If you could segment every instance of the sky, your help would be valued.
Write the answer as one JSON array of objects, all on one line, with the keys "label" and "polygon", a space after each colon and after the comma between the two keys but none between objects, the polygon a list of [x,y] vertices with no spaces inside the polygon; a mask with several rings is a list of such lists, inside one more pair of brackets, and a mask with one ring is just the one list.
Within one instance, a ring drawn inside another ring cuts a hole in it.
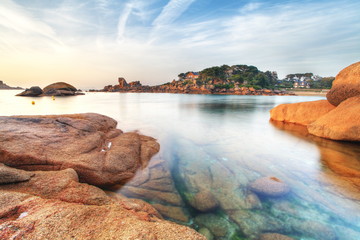
[{"label": "sky", "polygon": [[128,82],[139,81],[147,85],[154,85],[172,81],[180,72],[197,71],[213,66],[243,64],[256,66],[262,71],[277,71],[280,77],[293,73],[311,72],[321,76],[334,76],[342,69],[351,64],[360,60],[360,0],[354,0],[205,0],[30,0],[0,0],[0,80],[11,86],[31,87],[36,85],[42,87],[57,81],[65,81],[81,89],[99,88],[117,83],[118,77],[124,77]]}]

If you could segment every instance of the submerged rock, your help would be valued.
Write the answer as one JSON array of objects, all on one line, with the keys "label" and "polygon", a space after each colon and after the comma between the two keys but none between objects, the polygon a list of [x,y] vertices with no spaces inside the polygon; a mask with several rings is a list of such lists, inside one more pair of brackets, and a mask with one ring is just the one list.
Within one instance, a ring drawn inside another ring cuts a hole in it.
[{"label": "submerged rock", "polygon": [[360,61],[347,67],[339,72],[334,81],[331,89],[326,96],[329,102],[334,105],[337,106],[342,102],[347,99],[356,96],[360,96]]},{"label": "submerged rock", "polygon": [[197,193],[190,199],[189,200],[189,204],[196,209],[203,212],[211,211],[219,206],[219,202],[218,201],[210,191],[202,191],[198,193]]},{"label": "submerged rock", "polygon": [[198,232],[205,236],[207,240],[213,240],[214,238],[214,237],[210,231],[209,230],[209,229],[202,227],[204,228],[200,228]]},{"label": "submerged rock", "polygon": [[294,240],[293,238],[280,234],[274,233],[265,233],[260,236],[258,240]]},{"label": "submerged rock", "polygon": [[312,134],[320,137],[327,138],[335,140],[354,141],[360,141],[360,96],[349,98],[341,103],[338,107],[327,114],[321,117],[314,122],[308,125],[308,131]]},{"label": "submerged rock", "polygon": [[0,163],[0,184],[16,183],[19,182],[28,181],[34,174],[21,170],[12,168]]},{"label": "submerged rock", "polygon": [[195,219],[195,223],[196,223],[202,227],[204,227],[208,229],[215,237],[224,237],[228,235],[231,231],[231,225],[226,219],[221,217],[214,214],[201,214],[203,215],[198,215]]},{"label": "submerged rock", "polygon": [[302,234],[303,236],[307,236],[314,239],[321,240],[333,240],[337,239],[336,233],[334,231],[330,226],[326,226],[326,225],[319,222],[317,222],[308,220],[306,221],[299,221],[297,225],[295,230]]},{"label": "submerged rock", "polygon": [[146,168],[139,169],[136,174],[136,176],[120,188],[119,192],[128,197],[145,199],[147,201],[151,202],[152,204],[165,218],[175,220],[179,222],[188,223],[190,219],[190,216],[186,209],[185,204],[176,188],[167,162],[162,158],[155,157],[148,164]]},{"label": "submerged rock", "polygon": [[33,96],[31,97],[40,96],[43,92],[43,91],[40,87],[36,86],[31,87],[30,89],[26,89],[26,90],[16,95],[17,96]]},{"label": "submerged rock", "polygon": [[299,103],[287,104],[281,104],[274,108],[270,112],[270,117],[272,120],[286,122],[299,124],[303,125],[307,125],[315,121],[320,117],[326,114],[335,108],[335,107],[326,100],[319,100],[317,101],[303,102]]},{"label": "submerged rock", "polygon": [[279,179],[275,177],[265,177],[256,180],[249,185],[250,189],[255,192],[261,195],[272,197],[279,197],[287,194],[290,190],[289,186],[285,183],[283,182]]},{"label": "submerged rock", "polygon": [[149,158],[159,150],[159,145],[155,139],[143,136],[136,133],[122,133],[120,129],[115,129],[117,122],[111,118],[98,114],[89,113],[85,114],[60,115],[44,116],[26,116],[0,117],[0,162],[4,163],[10,166],[27,170],[59,170],[69,168],[73,168],[78,174],[81,181],[96,185],[112,185],[133,177],[135,172],[141,164],[148,162]]}]

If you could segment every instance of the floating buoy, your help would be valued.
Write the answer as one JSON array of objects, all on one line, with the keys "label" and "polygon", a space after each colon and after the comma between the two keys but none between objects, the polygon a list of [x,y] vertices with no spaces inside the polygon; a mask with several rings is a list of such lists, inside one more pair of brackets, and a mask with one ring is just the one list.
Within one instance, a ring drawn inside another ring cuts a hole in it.
[{"label": "floating buoy", "polygon": [[31,104],[34,105],[35,105],[35,101],[32,101]]},{"label": "floating buoy", "polygon": [[55,96],[52,96],[52,100],[55,100]]}]

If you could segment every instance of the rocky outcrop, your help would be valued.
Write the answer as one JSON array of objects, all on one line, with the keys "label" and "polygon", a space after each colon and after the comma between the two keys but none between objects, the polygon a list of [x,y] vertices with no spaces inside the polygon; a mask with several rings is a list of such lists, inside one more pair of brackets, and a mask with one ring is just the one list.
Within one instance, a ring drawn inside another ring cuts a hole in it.
[{"label": "rocky outcrop", "polygon": [[337,75],[331,90],[327,95],[328,100],[323,100],[311,102],[306,102],[291,104],[283,104],[276,107],[270,111],[270,115],[271,120],[294,123],[307,126],[309,133],[317,136],[334,140],[351,141],[360,141],[360,110],[359,106],[360,100],[360,61],[344,69]]},{"label": "rocky outcrop", "polygon": [[124,88],[128,86],[128,85],[126,81],[124,78],[120,77],[119,79],[118,77],[118,81],[119,85],[118,83],[119,88]]},{"label": "rocky outcrop", "polygon": [[20,87],[13,87],[9,86],[2,81],[0,79],[0,89],[23,89]]},{"label": "rocky outcrop", "polygon": [[36,86],[34,86],[29,89],[24,89],[26,90],[16,95],[17,96],[29,96],[33,97],[40,96],[43,92],[43,91],[40,87]]},{"label": "rocky outcrop", "polygon": [[67,83],[63,82],[57,82],[47,86],[43,89],[44,95],[49,96],[71,96],[76,94],[77,90],[75,87]]},{"label": "rocky outcrop", "polygon": [[73,168],[79,176],[80,181],[95,185],[112,185],[133,177],[139,166],[146,165],[149,160],[159,149],[159,145],[155,139],[134,133],[124,133],[120,130],[116,128],[117,122],[110,118],[102,115],[91,113],[85,114],[62,115],[42,116],[24,116],[0,117],[0,162],[4,163],[10,166],[27,170],[59,170],[69,168]]},{"label": "rocky outcrop", "polygon": [[347,67],[338,73],[332,86],[331,90],[327,93],[326,97],[330,103],[336,106],[340,104],[343,101],[349,98],[360,95],[360,61]]},{"label": "rocky outcrop", "polygon": [[258,179],[256,181],[252,182],[249,186],[251,190],[260,195],[262,195],[272,197],[279,197],[287,194],[290,190],[289,186],[285,183],[279,179],[275,177],[266,177]]},{"label": "rocky outcrop", "polygon": [[308,129],[310,133],[317,136],[335,140],[352,141],[360,141],[360,96],[349,98],[341,103],[338,107],[327,114],[319,118],[315,121],[308,125]]},{"label": "rocky outcrop", "polygon": [[27,181],[31,178],[32,174],[22,170],[11,168],[3,164],[0,164],[0,184],[15,183],[20,182]]},{"label": "rocky outcrop", "polygon": [[320,100],[318,101],[304,102],[289,104],[282,104],[277,106],[270,111],[270,117],[272,120],[286,122],[295,123],[303,125],[308,125],[316,120],[320,117],[334,109],[335,107],[326,100]]},{"label": "rocky outcrop", "polygon": [[[233,95],[295,95],[284,91],[277,90],[261,89],[257,90],[251,87],[240,86],[231,82],[226,82],[215,80],[207,84],[198,84],[195,79],[191,81],[187,80],[182,80],[174,81],[160,85],[152,86],[143,85],[138,81],[127,83],[124,78],[119,78],[119,85],[108,85],[104,87],[101,91],[110,92],[122,92],[155,93],[170,93],[193,94],[210,94]],[[90,91],[96,91],[95,89]]]},{"label": "rocky outcrop", "polygon": [[[34,171],[27,174],[34,175],[29,181],[20,183],[0,185],[0,239],[37,239],[41,240],[50,239],[128,239],[174,239],[205,240],[206,238],[187,227],[163,220],[156,210],[148,204],[140,200],[128,199],[122,196],[114,197],[109,196],[99,188],[78,182],[78,177],[75,171],[71,169],[52,172]],[[114,193],[108,195],[118,195]]]}]

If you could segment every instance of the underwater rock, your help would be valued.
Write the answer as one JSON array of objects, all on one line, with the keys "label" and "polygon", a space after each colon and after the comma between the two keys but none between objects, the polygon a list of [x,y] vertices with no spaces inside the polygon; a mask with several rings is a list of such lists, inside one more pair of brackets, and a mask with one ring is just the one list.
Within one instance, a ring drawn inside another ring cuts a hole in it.
[{"label": "underwater rock", "polygon": [[214,238],[214,237],[210,231],[209,229],[202,227],[204,228],[201,228],[197,231],[200,233],[205,236],[207,240],[213,240]]},{"label": "underwater rock", "polygon": [[170,219],[178,221],[185,223],[187,223],[190,221],[190,217],[188,213],[184,207],[169,205],[165,205],[156,203],[152,203],[152,205],[161,215],[167,219]]},{"label": "underwater rock", "polygon": [[329,226],[327,226],[319,222],[307,220],[303,221],[299,221],[295,227],[295,230],[304,236],[309,236],[307,237],[313,238],[317,240],[336,240],[337,238],[336,234],[333,229]]},{"label": "underwater rock", "polygon": [[223,237],[227,236],[230,232],[228,231],[231,231],[231,225],[226,219],[221,217],[214,214],[202,214],[195,217],[195,223],[202,227],[204,227],[208,229],[215,237]]},{"label": "underwater rock", "polygon": [[137,169],[159,150],[159,145],[155,139],[143,136],[136,133],[124,133],[120,130],[115,128],[118,123],[113,119],[99,114],[89,113],[84,114],[59,115],[39,116],[24,116],[0,117],[0,162],[10,166],[27,170],[59,170],[69,168],[73,168],[77,173],[81,181],[96,185],[112,185],[133,177]]},{"label": "underwater rock", "polygon": [[21,170],[12,168],[0,163],[0,184],[16,183],[19,182],[28,181],[34,174]]},{"label": "underwater rock", "polygon": [[218,207],[219,205],[219,203],[212,193],[208,191],[201,191],[203,192],[196,193],[193,198],[189,199],[189,204],[196,209],[203,212],[207,212],[212,210]]},{"label": "underwater rock", "polygon": [[290,190],[289,186],[285,183],[283,182],[279,179],[275,177],[265,177],[256,180],[249,185],[250,189],[256,193],[262,195],[272,197],[279,197],[287,194]]},{"label": "underwater rock", "polygon": [[247,238],[252,239],[257,239],[261,233],[266,232],[283,232],[284,230],[289,228],[287,223],[280,220],[266,213],[243,210],[234,210],[229,213],[230,218],[238,225],[241,231]]},{"label": "underwater rock", "polygon": [[292,238],[281,234],[273,233],[264,233],[266,234],[261,234],[258,240],[295,240]]},{"label": "underwater rock", "polygon": [[132,179],[119,189],[119,192],[128,197],[139,198],[144,199],[152,203],[152,204],[164,217],[186,223],[189,221],[189,215],[185,208],[185,204],[176,188],[167,162],[162,158],[157,156],[148,163],[146,168],[139,169],[136,174]]}]

